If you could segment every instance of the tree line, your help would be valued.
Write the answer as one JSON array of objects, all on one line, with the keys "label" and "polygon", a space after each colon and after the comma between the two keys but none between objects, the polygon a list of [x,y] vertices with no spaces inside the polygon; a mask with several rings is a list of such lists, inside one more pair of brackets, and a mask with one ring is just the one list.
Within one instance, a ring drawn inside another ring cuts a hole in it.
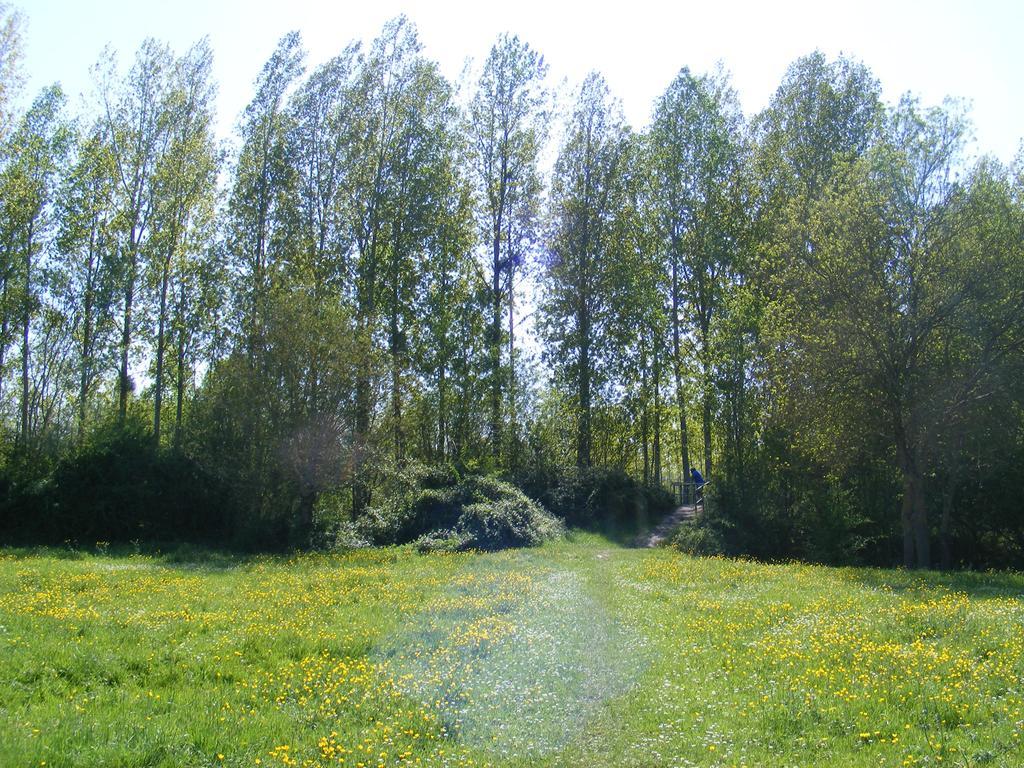
[{"label": "tree line", "polygon": [[118,465],[136,467],[118,481],[120,490],[150,483],[149,505],[172,521],[189,504],[209,535],[267,545],[317,542],[329,521],[370,515],[389,474],[413,463],[501,473],[530,489],[614,470],[645,486],[663,486],[698,466],[711,481],[712,503],[697,535],[703,547],[764,557],[929,566],[1021,564],[1024,553],[1024,375],[1024,165],[971,157],[969,116],[957,101],[928,108],[909,95],[888,105],[872,72],[853,59],[814,52],[793,62],[765,110],[747,118],[724,70],[701,74],[683,68],[656,102],[650,126],[634,131],[600,73],[576,87],[561,118],[543,55],[514,35],[501,35],[461,91],[423,54],[413,23],[399,16],[369,44],[353,43],[324,64],[309,67],[299,33],[284,35],[262,69],[229,146],[216,137],[212,51],[204,40],[180,55],[155,39],[144,42],[125,71],[107,50],[94,69],[95,98],[82,114],[71,115],[59,85],[44,89],[22,114],[13,114],[22,20],[5,8],[0,55],[0,390],[7,536],[32,529],[27,518],[59,520],[46,535],[108,529],[80,526],[82,516],[122,515],[119,536],[158,535],[133,524],[132,493],[98,498]]}]

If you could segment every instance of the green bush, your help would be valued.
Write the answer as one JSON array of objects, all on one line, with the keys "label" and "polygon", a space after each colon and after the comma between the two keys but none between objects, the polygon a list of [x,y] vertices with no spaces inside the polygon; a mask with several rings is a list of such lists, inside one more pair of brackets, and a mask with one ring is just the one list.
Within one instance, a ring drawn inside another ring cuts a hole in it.
[{"label": "green bush", "polygon": [[135,541],[157,542],[184,541],[223,546],[227,535],[226,498],[222,488],[185,454],[157,447],[145,424],[131,418],[122,423],[113,422],[96,427],[81,448],[58,459],[19,448],[7,453],[0,469],[0,541],[57,544],[75,541],[87,546],[95,542],[125,543]]},{"label": "green bush", "polygon": [[726,545],[719,531],[714,527],[703,524],[699,521],[695,521],[680,526],[671,542],[672,546],[684,553],[696,556],[709,556],[726,554]]},{"label": "green bush", "polygon": [[349,540],[364,540],[373,544],[402,544],[412,542],[422,551],[479,549],[492,550],[523,546],[533,546],[562,535],[564,527],[542,507],[513,485],[494,477],[473,475],[462,477],[451,467],[430,468],[414,467],[402,471],[400,476],[389,478],[385,485],[388,491],[354,526],[354,531],[347,534]]},{"label": "green bush", "polygon": [[425,534],[414,540],[413,544],[420,553],[434,552],[455,552],[473,549],[470,534],[451,530],[440,530]]},{"label": "green bush", "polygon": [[52,499],[58,538],[71,530],[84,541],[183,541],[221,545],[225,539],[224,497],[220,488],[195,462],[182,453],[157,447],[146,425],[129,420],[122,424],[111,424],[96,430],[80,452],[59,462],[52,476]]},{"label": "green bush", "polygon": [[794,437],[787,432],[770,431],[755,449],[746,454],[742,463],[725,458],[718,467],[711,490],[709,522],[724,543],[726,554],[749,556],[762,561],[799,560],[839,565],[868,564],[893,565],[901,550],[898,535],[900,491],[881,446],[876,454],[850,459],[850,467],[845,473],[833,473],[812,454],[794,445]]},{"label": "green bush", "polygon": [[[49,530],[51,521],[50,502],[54,459],[49,453],[11,442],[4,442],[0,451],[0,541],[6,544],[51,542],[52,536]],[[69,540],[77,537],[70,530],[64,538]]]}]

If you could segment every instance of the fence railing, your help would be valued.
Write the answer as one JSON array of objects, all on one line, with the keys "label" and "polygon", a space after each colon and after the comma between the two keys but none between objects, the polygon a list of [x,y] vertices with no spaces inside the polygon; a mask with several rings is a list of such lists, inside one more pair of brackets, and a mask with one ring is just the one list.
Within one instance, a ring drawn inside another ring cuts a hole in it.
[{"label": "fence railing", "polygon": [[706,481],[698,484],[692,481],[678,481],[672,483],[672,488],[677,506],[692,506],[702,512],[704,508],[704,501],[710,481]]}]

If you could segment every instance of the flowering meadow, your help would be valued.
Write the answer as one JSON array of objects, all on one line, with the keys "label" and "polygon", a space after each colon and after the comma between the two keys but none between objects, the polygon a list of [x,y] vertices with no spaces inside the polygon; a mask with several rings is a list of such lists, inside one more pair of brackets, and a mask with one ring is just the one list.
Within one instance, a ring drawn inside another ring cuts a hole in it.
[{"label": "flowering meadow", "polygon": [[380,768],[387,766],[1024,766],[1024,575],[1010,573],[949,575],[691,558],[668,550],[624,550],[596,537],[577,535],[567,542],[494,554],[418,554],[408,548],[363,550],[344,554],[243,558],[201,554],[191,558],[56,551],[0,552],[0,766],[284,766]]}]

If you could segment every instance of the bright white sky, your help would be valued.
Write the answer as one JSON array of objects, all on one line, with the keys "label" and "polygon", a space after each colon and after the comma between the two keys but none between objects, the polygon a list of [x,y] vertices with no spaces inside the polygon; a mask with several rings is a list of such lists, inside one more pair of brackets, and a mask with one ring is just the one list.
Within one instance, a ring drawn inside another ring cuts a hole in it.
[{"label": "bright white sky", "polygon": [[354,38],[369,42],[388,19],[404,11],[418,27],[425,54],[438,61],[447,77],[458,79],[467,57],[482,60],[499,32],[513,31],[546,56],[554,84],[564,79],[574,87],[590,69],[600,69],[623,104],[628,120],[637,129],[648,123],[653,102],[683,65],[702,73],[721,60],[729,71],[748,116],[766,105],[790,61],[819,47],[831,58],[842,51],[864,61],[881,81],[888,101],[910,90],[930,105],[948,95],[970,99],[978,150],[1011,161],[1024,134],[1024,2],[1017,0],[849,0],[841,4],[820,0],[660,0],[631,0],[615,3],[544,0],[289,0],[270,3],[252,0],[12,0],[28,16],[26,68],[30,95],[48,83],[61,81],[77,112],[79,95],[90,91],[89,69],[106,43],[112,44],[125,66],[145,36],[158,37],[180,52],[204,34],[210,37],[215,56],[215,76],[220,86],[219,119],[226,137],[252,93],[252,82],[280,36],[294,28],[302,33],[312,65],[327,59]]}]

